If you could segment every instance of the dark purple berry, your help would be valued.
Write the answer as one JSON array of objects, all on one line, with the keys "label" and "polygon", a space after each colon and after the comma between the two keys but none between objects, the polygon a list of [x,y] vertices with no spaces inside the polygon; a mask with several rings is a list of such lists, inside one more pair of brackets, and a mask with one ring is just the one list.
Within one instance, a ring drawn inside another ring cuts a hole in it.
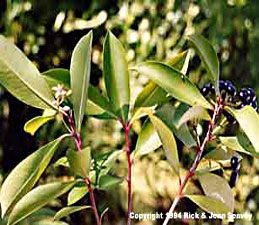
[{"label": "dark purple berry", "polygon": [[231,166],[233,170],[239,170],[240,165],[239,160],[236,156],[233,156],[231,159]]},{"label": "dark purple berry", "polygon": [[238,171],[233,171],[231,174],[231,175],[229,183],[229,184],[232,189],[235,185],[238,179]]}]

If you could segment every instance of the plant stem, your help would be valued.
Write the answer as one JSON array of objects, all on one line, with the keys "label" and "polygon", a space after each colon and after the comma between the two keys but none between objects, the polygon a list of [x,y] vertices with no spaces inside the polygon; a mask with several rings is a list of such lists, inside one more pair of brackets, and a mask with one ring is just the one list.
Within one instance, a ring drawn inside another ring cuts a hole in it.
[{"label": "plant stem", "polygon": [[163,224],[163,225],[167,225],[169,221],[171,216],[180,200],[182,198],[182,194],[184,189],[190,178],[194,175],[197,168],[201,160],[202,156],[203,153],[207,143],[211,140],[211,137],[214,126],[217,118],[224,106],[222,102],[221,98],[219,98],[214,109],[212,120],[210,121],[206,135],[203,141],[202,145],[197,144],[197,154],[195,159],[188,173],[181,184],[179,188],[178,194],[176,196],[173,203],[170,208],[168,212],[165,220]]},{"label": "plant stem", "polygon": [[95,200],[93,189],[91,185],[91,183],[90,179],[86,178],[85,181],[86,184],[88,188],[90,199],[93,211],[94,211],[94,213],[97,225],[98,225],[102,224],[100,223],[100,219],[96,205]]},{"label": "plant stem", "polygon": [[131,225],[131,220],[130,215],[133,209],[132,189],[132,161],[130,155],[130,146],[129,137],[130,127],[130,123],[126,124],[122,124],[125,132],[126,142],[126,151],[128,166],[128,175],[127,179],[128,185],[128,203],[127,220],[127,225]]}]

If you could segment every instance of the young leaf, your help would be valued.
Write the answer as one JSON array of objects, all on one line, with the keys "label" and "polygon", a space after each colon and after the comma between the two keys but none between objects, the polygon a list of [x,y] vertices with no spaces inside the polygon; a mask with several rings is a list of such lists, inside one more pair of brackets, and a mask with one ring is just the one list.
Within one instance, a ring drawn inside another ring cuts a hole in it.
[{"label": "young leaf", "polygon": [[197,119],[199,120],[201,119],[206,120],[210,120],[211,118],[206,109],[203,108],[199,106],[196,106],[192,107],[185,112],[181,118],[177,126],[178,128],[182,126],[185,123],[191,120]]},{"label": "young leaf", "polygon": [[109,188],[113,186],[115,186],[119,184],[123,181],[123,179],[119,177],[106,175],[104,175],[100,177],[99,184],[100,189],[104,189]]},{"label": "young leaf", "polygon": [[138,136],[138,141],[137,139],[136,147],[134,153],[135,156],[139,155],[138,154],[142,155],[147,154],[155,150],[160,147],[162,143],[161,142],[159,137],[155,129],[153,124],[148,120],[146,120],[141,131]]},{"label": "young leaf", "polygon": [[40,73],[34,64],[13,44],[8,40],[1,35],[0,36],[0,83],[13,95],[21,101],[29,105],[37,108],[44,109],[49,108],[56,109],[56,106],[53,105],[54,98],[52,94],[50,89],[45,81],[40,75]]},{"label": "young leaf", "polygon": [[179,163],[177,147],[176,142],[174,136],[172,132],[159,118],[155,116],[150,114],[149,117],[156,130],[163,145],[163,147],[165,151],[166,156],[172,167],[176,173],[178,176],[179,174]]},{"label": "young leaf", "polygon": [[69,215],[76,212],[86,209],[93,208],[90,206],[72,206],[68,207],[65,207],[63,208],[59,211],[58,211],[54,217],[54,221],[60,220],[60,219]]},{"label": "young leaf", "polygon": [[230,212],[230,210],[226,204],[225,204],[221,201],[215,198],[207,196],[199,195],[186,195],[184,196],[188,198],[196,204],[202,209],[207,212],[211,212],[217,214],[226,214]]},{"label": "young leaf", "polygon": [[64,157],[59,158],[53,165],[53,167],[57,167],[61,166],[65,167],[69,167],[69,163],[67,157],[64,156]]},{"label": "young leaf", "polygon": [[114,112],[120,117],[121,117],[124,122],[127,122],[128,116],[130,97],[129,76],[128,67],[125,55],[124,50],[121,44],[111,32],[109,31],[105,39],[104,45],[103,56],[103,65],[104,75],[107,93],[110,101],[111,106]]},{"label": "young leaf", "polygon": [[217,82],[219,79],[219,63],[216,52],[215,51],[213,47],[208,40],[203,37],[203,36],[196,34],[189,36],[188,39],[192,44],[199,55],[206,68],[210,75],[211,79],[215,86],[217,91],[218,91],[218,86]]},{"label": "young leaf", "polygon": [[70,189],[72,188],[75,183],[74,181],[69,181],[71,182],[56,182],[39,186],[34,189],[28,193],[16,204],[9,217],[8,224],[9,225],[14,225],[28,216],[34,212],[38,210],[47,204],[54,199],[65,193]]},{"label": "young leaf", "polygon": [[89,147],[83,149],[79,152],[80,151],[75,151],[71,149],[70,148],[67,152],[67,156],[71,170],[75,175],[87,178],[89,174],[91,162],[91,151]]},{"label": "young leaf", "polygon": [[59,84],[63,84],[65,88],[70,88],[70,74],[69,70],[64,69],[60,68],[54,68],[56,69],[51,69],[46,71],[41,74],[51,88],[52,87],[57,86]]},{"label": "young leaf", "polygon": [[201,106],[205,108],[212,109],[212,107],[208,101],[203,97],[199,90],[195,85],[191,83],[188,77],[182,78],[182,74],[178,71],[164,64],[156,62],[144,62],[137,65],[136,70],[141,73],[147,76],[164,89],[171,95],[178,100],[188,104],[192,106]]},{"label": "young leaf", "polygon": [[254,147],[256,152],[259,153],[259,139],[258,135],[259,131],[259,116],[255,110],[250,106],[245,106],[245,107],[239,110],[233,109],[229,107],[226,107],[226,110],[230,112],[238,122],[240,126],[251,142]]},{"label": "young leaf", "polygon": [[69,193],[68,196],[67,202],[69,202],[66,204],[71,205],[75,203],[85,196],[88,192],[88,189],[85,183],[80,183],[76,185],[75,185]]},{"label": "young leaf", "polygon": [[72,102],[74,107],[74,113],[76,126],[76,130],[80,133],[82,120],[85,112],[90,76],[91,61],[92,41],[92,30],[89,33],[80,39],[73,51],[71,59],[70,71],[71,79],[72,98]]},{"label": "young leaf", "polygon": [[34,118],[33,118],[25,123],[24,127],[24,131],[31,134],[33,136],[38,129],[43,125],[49,121],[54,119],[55,117],[56,111],[52,110],[45,110],[42,116],[38,116]]},{"label": "young leaf", "polygon": [[207,196],[215,198],[221,201],[225,204],[226,204],[230,211],[233,212],[234,208],[234,197],[231,189],[229,185],[225,179],[215,174],[209,173],[204,173],[206,174],[199,175],[198,178],[204,191]]},{"label": "young leaf", "polygon": [[1,205],[2,217],[7,214],[20,199],[27,193],[28,193],[37,181],[48,165],[56,150],[59,144],[63,137],[57,139],[40,148],[40,149],[33,153],[21,162],[13,169],[4,182],[1,189],[0,195]]}]

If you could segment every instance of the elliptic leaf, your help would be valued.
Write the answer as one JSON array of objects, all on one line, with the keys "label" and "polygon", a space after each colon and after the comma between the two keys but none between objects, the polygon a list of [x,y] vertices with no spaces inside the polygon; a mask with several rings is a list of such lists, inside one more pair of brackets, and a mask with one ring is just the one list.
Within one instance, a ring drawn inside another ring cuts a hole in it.
[{"label": "elliptic leaf", "polygon": [[79,133],[81,129],[81,125],[85,111],[87,99],[91,67],[91,62],[92,40],[92,30],[89,33],[80,39],[73,51],[71,59],[70,72],[71,78],[72,100],[73,105],[74,109],[74,114],[76,126],[76,129]]},{"label": "elliptic leaf", "polygon": [[21,101],[31,106],[42,109],[49,108],[57,109],[53,104],[54,98],[49,87],[45,81],[40,75],[40,73],[36,67],[17,47],[4,37],[0,35],[0,83],[13,95]]},{"label": "elliptic leaf", "polygon": [[76,212],[86,209],[93,208],[90,206],[68,206],[70,207],[65,207],[63,208],[59,211],[58,211],[54,217],[54,221],[60,220],[60,219],[69,215]]},{"label": "elliptic leaf", "polygon": [[171,67],[161,63],[155,62],[144,62],[137,65],[136,70],[141,73],[146,75],[165,90],[171,95],[178,100],[188,104],[192,106],[201,106],[205,108],[211,109],[212,107],[208,101],[203,97],[199,90],[195,85],[191,83],[188,77],[182,77],[183,74],[176,70]]},{"label": "elliptic leaf", "polygon": [[104,175],[100,177],[99,184],[99,188],[104,189],[120,184],[123,180],[122,178],[114,176],[106,175]]},{"label": "elliptic leaf", "polygon": [[196,34],[189,36],[188,39],[192,44],[199,55],[206,68],[210,75],[212,81],[215,85],[217,92],[218,90],[218,86],[217,82],[219,79],[219,63],[216,52],[215,51],[213,47],[208,40],[203,37],[203,36]]},{"label": "elliptic leaf", "polygon": [[80,151],[75,151],[71,149],[70,148],[67,152],[67,156],[71,170],[75,175],[87,178],[89,174],[91,162],[91,151],[89,147],[83,149],[79,152]]},{"label": "elliptic leaf", "polygon": [[66,204],[71,205],[75,203],[85,196],[88,192],[88,189],[85,183],[80,183],[76,185],[75,185],[69,193],[68,196],[68,200],[67,198],[68,203]]},{"label": "elliptic leaf", "polygon": [[199,195],[186,195],[184,196],[188,198],[196,204],[202,209],[207,212],[209,212],[217,214],[226,214],[230,212],[230,210],[227,206],[226,204],[225,204],[221,201],[215,198],[207,196]]},{"label": "elliptic leaf", "polygon": [[2,213],[2,217],[11,210],[16,203],[27,193],[28,193],[37,181],[48,165],[54,154],[59,144],[63,137],[57,139],[40,148],[40,149],[33,153],[17,165],[11,172],[5,180],[2,186],[0,194],[1,209]]},{"label": "elliptic leaf", "polygon": [[12,225],[17,224],[17,223],[44,206],[54,199],[67,192],[75,184],[74,180],[69,182],[56,182],[39,186],[34,189],[25,195],[15,206],[11,213],[8,221],[8,225]]},{"label": "elliptic leaf", "polygon": [[65,88],[70,88],[70,74],[69,70],[60,68],[54,68],[56,69],[51,69],[46,71],[41,74],[51,88],[52,87],[57,86],[59,84],[63,84]]},{"label": "elliptic leaf", "polygon": [[198,178],[204,191],[206,195],[207,196],[215,198],[221,201],[222,201],[222,203],[226,204],[230,211],[233,212],[234,208],[234,197],[231,189],[227,181],[223,178],[215,174],[209,173],[204,173],[206,174],[199,175]]},{"label": "elliptic leaf", "polygon": [[259,129],[259,116],[257,112],[250,106],[245,106],[245,107],[239,110],[233,109],[229,107],[226,107],[226,111],[227,109],[235,118],[238,122],[240,126],[251,142],[254,147],[256,152],[259,153],[259,135],[258,137]]},{"label": "elliptic leaf", "polygon": [[177,147],[175,139],[173,134],[171,130],[157,117],[153,115],[149,115],[149,117],[156,130],[163,145],[165,152],[167,158],[175,172],[179,175],[179,163]]},{"label": "elliptic leaf", "polygon": [[117,38],[109,31],[104,42],[103,61],[103,65],[104,75],[107,93],[110,101],[111,106],[114,112],[120,117],[121,117],[124,122],[127,122],[128,118],[129,106],[130,98],[129,75],[128,67],[123,47]]}]

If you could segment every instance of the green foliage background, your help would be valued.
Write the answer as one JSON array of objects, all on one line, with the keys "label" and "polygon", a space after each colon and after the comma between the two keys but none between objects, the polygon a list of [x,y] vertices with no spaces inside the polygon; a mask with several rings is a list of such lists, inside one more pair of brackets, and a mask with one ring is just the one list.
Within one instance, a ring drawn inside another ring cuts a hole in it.
[{"label": "green foliage background", "polygon": [[[0,5],[0,33],[11,38],[42,71],[56,67],[69,68],[71,54],[74,47],[80,38],[90,30],[86,26],[91,19],[93,25],[98,25],[94,30],[91,83],[99,88],[104,89],[101,64],[102,45],[107,29],[111,30],[122,42],[127,52],[127,58],[130,65],[149,59],[154,59],[160,61],[166,61],[187,47],[185,36],[194,32],[200,33],[210,40],[217,52],[221,63],[221,79],[231,79],[238,88],[252,86],[259,95],[259,70],[257,63],[259,56],[259,2],[255,0],[200,0],[194,1],[182,0],[134,0],[130,1],[102,0],[77,1],[69,0],[52,1],[38,0],[1,0]],[[21,103],[0,87],[0,167],[3,178],[15,165],[40,146],[59,136],[64,130],[60,121],[52,122],[46,125],[32,137],[23,131],[23,124],[34,116],[39,115],[39,111],[28,107]],[[177,191],[177,181],[161,150],[156,151],[136,161],[134,165],[134,211],[139,212],[161,211],[166,212]],[[257,224],[259,220],[259,173],[258,159],[246,158],[242,161],[241,175],[236,188],[236,212],[243,212],[250,211],[254,214],[252,224]],[[91,145],[94,151],[108,151],[112,149],[121,149],[125,142],[120,125],[112,121],[98,120],[90,118],[83,122],[82,138],[85,143]],[[110,205],[109,215],[106,219],[106,224],[124,224],[125,207],[126,183],[122,183],[120,189],[111,190],[107,193],[101,191],[97,193],[97,200],[99,207],[103,209]],[[188,73],[191,80],[202,85],[208,81],[205,71],[198,57],[193,55]],[[71,216],[67,221],[71,224],[91,224],[91,213],[84,211]],[[39,182],[42,183],[62,177],[66,179],[64,170],[54,168],[50,168]],[[137,95],[141,89],[147,82],[147,78],[135,74],[131,78],[131,85],[134,89],[133,97]],[[65,198],[52,203],[49,207],[41,211],[42,215],[51,215],[65,203]],[[117,161],[113,172],[123,177],[126,173],[126,161],[123,156]],[[190,151],[186,148],[178,146],[181,150],[181,156],[186,168],[193,159],[195,153]],[[132,142],[132,149],[134,149],[137,134],[141,128],[141,121],[133,123]],[[28,219],[27,224],[37,224],[33,220],[36,215]],[[184,210],[186,206],[187,199],[178,206]],[[64,143],[60,156],[70,143]],[[188,202],[189,210],[195,210],[195,206]],[[190,185],[190,189],[196,189],[196,185]],[[162,221],[153,222],[161,225]]]}]

